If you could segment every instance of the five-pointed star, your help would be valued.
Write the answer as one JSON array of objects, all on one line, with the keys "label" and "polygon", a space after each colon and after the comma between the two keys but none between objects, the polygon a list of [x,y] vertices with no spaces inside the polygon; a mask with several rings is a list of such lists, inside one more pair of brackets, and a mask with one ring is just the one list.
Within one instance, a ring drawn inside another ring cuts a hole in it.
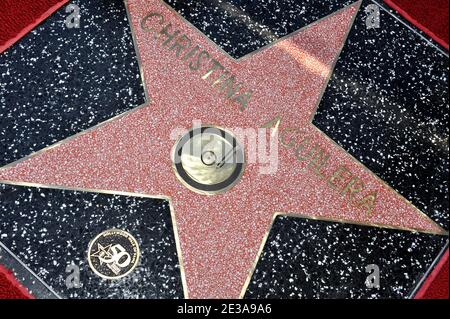
[{"label": "five-pointed star", "polygon": [[[443,230],[349,155],[310,123],[360,4],[359,1],[265,48],[238,60],[231,58],[192,26],[158,0],[135,0],[127,4],[149,96],[150,103],[24,160],[0,172],[0,179],[59,186],[131,192],[170,197],[175,216],[175,230],[178,235],[185,287],[190,298],[238,298],[258,256],[258,252],[270,227],[274,214],[281,211],[308,217],[438,233]],[[194,121],[229,128],[258,128],[270,124],[278,129],[280,142],[278,168],[274,174],[260,174],[259,163],[248,163],[239,183],[223,194],[211,196],[195,193],[183,186],[174,173],[171,160],[171,151],[176,141],[171,134],[177,128],[190,129]],[[246,107],[227,97],[221,85],[222,68],[209,72],[211,65],[205,62],[196,70],[198,54],[203,51],[207,52],[203,59],[214,59],[247,90],[253,92]],[[187,48],[181,49],[172,41],[184,35],[182,42]],[[168,34],[177,34],[170,42]]]},{"label": "five-pointed star", "polygon": [[90,256],[95,257],[96,257],[99,259],[100,263],[100,265],[102,265],[105,259],[105,256],[109,258],[113,255],[109,252],[112,245],[113,244],[110,244],[105,247],[104,247],[100,244],[98,244],[97,247],[97,251]]}]

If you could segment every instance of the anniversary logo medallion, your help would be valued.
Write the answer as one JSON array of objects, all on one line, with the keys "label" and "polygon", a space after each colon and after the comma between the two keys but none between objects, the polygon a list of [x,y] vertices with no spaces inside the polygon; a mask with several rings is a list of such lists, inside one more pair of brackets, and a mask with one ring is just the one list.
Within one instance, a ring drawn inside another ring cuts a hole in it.
[{"label": "anniversary logo medallion", "polygon": [[[98,215],[91,212],[102,203],[102,225],[115,225],[117,216],[126,216],[121,223],[146,246],[144,271],[135,274],[133,285],[110,287],[92,285],[82,293],[88,297],[158,296],[185,297],[190,299],[281,298],[411,298],[438,258],[448,248],[448,129],[448,54],[439,51],[380,3],[372,0],[261,1],[256,7],[248,1],[207,1],[199,6],[195,1],[125,0],[128,17],[109,16],[121,8],[100,10],[93,0],[85,0],[93,9],[82,14],[99,16],[90,34],[84,24],[80,32],[59,32],[59,19],[10,52],[0,56],[0,81],[8,93],[0,108],[9,121],[4,132],[5,164],[17,159],[0,170],[0,181],[6,184],[0,204],[0,229],[2,244],[39,256],[42,251],[53,258],[27,260],[29,267],[48,271],[47,280],[58,287],[60,265],[66,262],[67,252],[82,254],[87,247],[66,246],[66,238],[78,238],[80,228],[91,230],[98,225]],[[98,235],[89,245],[89,265],[97,275],[111,280],[131,273],[139,261],[139,246],[131,234],[114,228]],[[113,46],[97,41],[115,29],[131,35],[137,55],[117,49],[125,45],[124,40]],[[118,60],[101,74],[89,67],[73,70],[71,61],[81,61],[86,50],[85,66]],[[129,21],[130,27],[99,28],[101,21]],[[45,230],[55,219],[63,230],[58,237]],[[43,88],[41,64],[54,65]],[[45,50],[49,44],[59,44],[63,38],[66,51]],[[88,195],[93,192],[115,195],[97,204],[99,199]],[[39,189],[54,187],[66,190],[55,195]],[[74,89],[83,89],[78,99],[66,99]],[[84,47],[80,35],[95,42]],[[54,100],[52,92],[61,93],[60,99]],[[372,28],[374,19],[379,21],[381,26]],[[366,278],[374,278],[373,284],[366,285]],[[25,91],[36,92],[17,99]],[[70,138],[58,132],[74,132]],[[39,187],[32,194],[26,187]],[[19,230],[26,227],[26,239]],[[133,206],[140,196],[142,205]],[[22,218],[32,209],[30,219]],[[92,80],[100,80],[100,89]],[[71,213],[79,209],[84,215]]]},{"label": "anniversary logo medallion", "polygon": [[90,243],[88,251],[88,261],[91,268],[98,276],[107,279],[117,279],[125,276],[132,272],[137,265],[140,257],[140,252],[138,244],[135,238],[130,234],[122,230],[116,229],[112,229],[103,232],[96,236]]}]

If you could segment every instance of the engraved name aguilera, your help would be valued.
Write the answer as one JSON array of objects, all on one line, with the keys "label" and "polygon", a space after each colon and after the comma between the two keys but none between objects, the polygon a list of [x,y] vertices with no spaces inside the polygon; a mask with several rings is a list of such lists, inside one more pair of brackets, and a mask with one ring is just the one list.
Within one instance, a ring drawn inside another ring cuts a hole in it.
[{"label": "engraved name aguilera", "polygon": [[[200,78],[219,94],[227,99],[230,104],[244,112],[251,101],[253,90],[246,88],[245,84],[237,81],[236,77],[228,70],[209,52],[194,42],[185,34],[173,27],[172,23],[160,12],[150,12],[143,17],[140,24],[143,31],[153,34],[154,40],[158,42],[167,54],[172,54],[191,71],[199,74]],[[331,173],[323,174],[324,170],[333,160],[328,152],[315,142],[311,136],[296,134],[302,131],[296,128],[283,128],[282,121],[282,116],[275,114],[273,119],[265,123],[261,123],[261,127],[277,129],[280,143],[287,149],[291,149],[299,162],[314,173],[331,189],[336,192],[350,205],[371,214],[376,206],[378,191],[367,189],[363,180],[346,167],[342,165],[332,169]]]}]

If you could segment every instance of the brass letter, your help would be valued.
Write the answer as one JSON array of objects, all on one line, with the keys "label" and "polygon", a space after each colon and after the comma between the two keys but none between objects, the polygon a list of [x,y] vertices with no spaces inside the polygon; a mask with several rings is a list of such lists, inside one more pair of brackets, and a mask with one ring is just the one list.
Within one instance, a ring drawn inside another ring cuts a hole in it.
[{"label": "brass letter", "polygon": [[305,149],[305,144],[307,145],[310,143],[311,139],[310,137],[307,137],[297,145],[297,147],[295,151],[295,154],[298,160],[303,161],[307,160],[312,156],[312,152],[310,151],[307,156],[302,156],[301,157],[300,152]]},{"label": "brass letter", "polygon": [[349,194],[349,200],[352,201],[353,199],[353,194],[361,192],[364,188],[364,183],[357,177],[353,177],[344,188],[341,193],[344,197],[348,192]]},{"label": "brass letter", "polygon": [[148,32],[154,32],[154,29],[151,27],[146,27],[145,25],[148,20],[153,17],[155,17],[159,18],[159,23],[160,25],[164,23],[164,18],[161,14],[153,12],[152,12],[148,14],[141,20],[141,27],[143,31]]},{"label": "brass letter", "polygon": [[288,149],[294,146],[296,141],[291,138],[289,142],[286,142],[285,135],[286,133],[293,132],[295,133],[299,131],[298,129],[294,128],[287,128],[283,130],[282,130],[279,135],[280,143]]},{"label": "brass letter", "polygon": [[337,181],[339,182],[344,181],[345,177],[346,177],[345,174],[348,174],[350,178],[351,177],[351,173],[346,167],[342,166],[340,166],[330,177],[328,180],[328,184],[334,189],[336,189],[340,186],[335,182]]},{"label": "brass letter", "polygon": [[366,208],[367,213],[369,214],[373,211],[377,197],[377,192],[375,191],[373,191],[356,203],[356,206],[359,208]]},{"label": "brass letter", "polygon": [[176,48],[176,56],[179,57],[180,53],[186,49],[191,46],[191,41],[186,35],[182,35],[177,39],[170,49],[170,50],[174,50],[172,49]]},{"label": "brass letter", "polygon": [[250,100],[252,96],[253,91],[249,91],[242,93],[233,98],[237,103],[241,105],[240,110],[240,111],[244,111],[247,107]]},{"label": "brass letter", "polygon": [[209,59],[210,55],[209,57],[209,53],[204,50],[198,54],[196,63],[194,65],[192,61],[190,62],[189,66],[191,70],[195,71],[199,70],[202,64],[202,58],[204,57],[207,59]]},{"label": "brass letter", "polygon": [[211,59],[212,65],[209,69],[202,77],[203,80],[206,80],[215,70],[219,69],[224,70],[224,68],[217,60],[213,59]]},{"label": "brass letter", "polygon": [[180,31],[176,31],[172,34],[169,33],[169,29],[172,27],[171,23],[170,23],[163,27],[159,33],[159,38],[161,38],[161,36],[166,36],[167,39],[162,43],[163,46],[167,45],[170,42],[180,33]]},{"label": "brass letter", "polygon": [[197,45],[187,53],[183,58],[184,61],[187,60],[193,56],[194,56],[195,53],[199,50],[199,46]]},{"label": "brass letter", "polygon": [[221,86],[219,90],[224,91],[227,98],[230,99],[233,97],[240,88],[240,86],[234,82],[236,82],[235,76],[232,75],[226,80],[224,82]]},{"label": "brass letter", "polygon": [[314,156],[309,163],[308,166],[312,168],[312,169],[315,174],[323,179],[326,177],[322,174],[321,169],[328,161],[330,157],[330,154],[326,152],[321,148],[317,146],[315,146],[313,150],[310,151],[312,154],[314,150],[318,150],[316,151]]}]

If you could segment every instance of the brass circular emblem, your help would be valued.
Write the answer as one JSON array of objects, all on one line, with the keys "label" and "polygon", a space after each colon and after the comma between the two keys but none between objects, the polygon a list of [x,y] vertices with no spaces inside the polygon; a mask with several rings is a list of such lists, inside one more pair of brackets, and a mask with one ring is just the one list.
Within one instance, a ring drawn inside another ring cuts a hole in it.
[{"label": "brass circular emblem", "polygon": [[244,171],[244,153],[243,149],[234,136],[229,132],[221,128],[209,126],[201,126],[203,127],[193,128],[180,138],[174,147],[172,155],[173,166],[177,177],[188,188],[198,193],[211,195],[212,194],[222,193],[228,190],[238,182]]},{"label": "brass circular emblem", "polygon": [[94,273],[103,278],[108,279],[117,279],[125,276],[132,272],[139,262],[140,252],[138,244],[135,238],[130,234],[122,230],[116,229],[110,229],[99,234],[90,242],[88,250],[88,261],[90,266]]}]

